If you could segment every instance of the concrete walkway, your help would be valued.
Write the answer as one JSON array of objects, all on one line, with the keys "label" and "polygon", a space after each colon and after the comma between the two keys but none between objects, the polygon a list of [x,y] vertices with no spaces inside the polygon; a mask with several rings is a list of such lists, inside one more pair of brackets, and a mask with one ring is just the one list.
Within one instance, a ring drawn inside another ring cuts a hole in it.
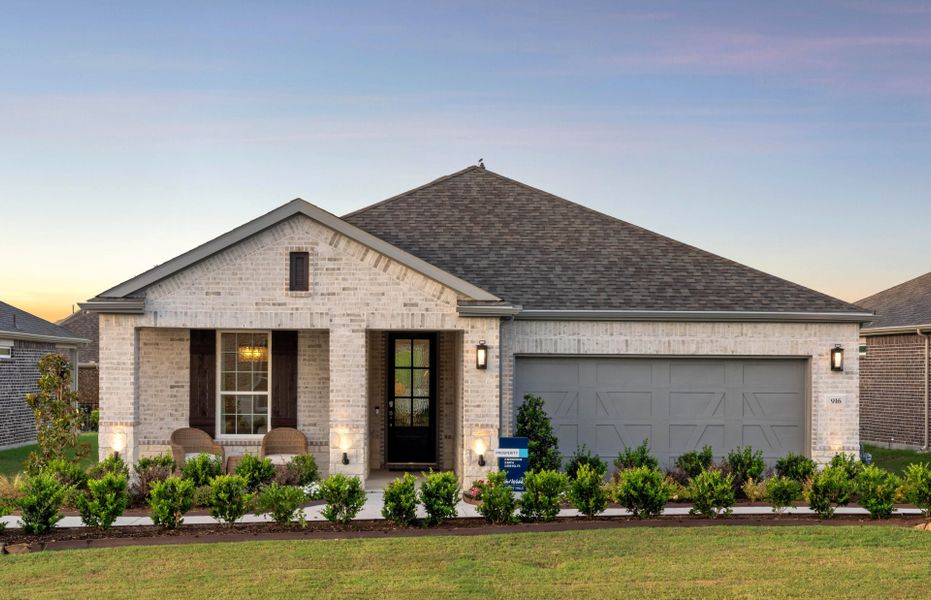
[{"label": "concrete walkway", "polygon": [[[383,494],[379,491],[367,492],[366,503],[356,518],[362,520],[382,520],[381,510],[383,503]],[[733,509],[733,515],[768,515],[773,514],[770,507],[760,506],[738,506]],[[147,516],[124,516],[117,519],[115,526],[135,526],[152,525],[151,519]],[[481,518],[474,505],[459,501],[457,508],[459,517],[472,518]],[[304,508],[305,518],[309,521],[325,521],[322,515],[323,505]],[[217,524],[216,520],[209,516],[191,516],[184,517],[184,524]],[[79,516],[67,516],[58,522],[58,527],[84,527]],[[869,515],[867,510],[857,507],[841,507],[835,513],[839,515]],[[689,507],[671,507],[664,510],[664,516],[684,516],[689,514]],[[258,516],[249,513],[239,521],[244,523],[265,522],[272,521],[267,515]],[[801,515],[812,515],[816,513],[806,507],[795,507],[787,510],[784,514]],[[627,510],[619,508],[609,508],[600,516],[631,516]],[[911,516],[920,515],[921,511],[916,508],[895,509],[896,515]],[[19,517],[7,516],[0,518],[10,528],[20,528]],[[580,515],[576,509],[564,509],[560,511],[560,517],[574,517]],[[421,507],[417,510],[421,517],[426,516]]]}]

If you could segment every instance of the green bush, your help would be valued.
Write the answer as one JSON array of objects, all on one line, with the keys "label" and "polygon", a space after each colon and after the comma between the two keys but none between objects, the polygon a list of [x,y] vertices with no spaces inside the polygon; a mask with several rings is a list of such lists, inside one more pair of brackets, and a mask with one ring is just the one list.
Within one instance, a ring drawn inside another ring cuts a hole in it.
[{"label": "green bush", "polygon": [[777,460],[775,466],[775,470],[778,475],[792,479],[801,483],[804,483],[816,473],[817,469],[816,463],[811,459],[802,455],[790,452]]},{"label": "green bush", "polygon": [[306,500],[306,496],[300,487],[279,485],[278,483],[271,483],[263,488],[258,494],[256,500],[256,514],[270,514],[274,522],[280,525],[285,525],[297,520],[302,526],[306,524],[302,508]]},{"label": "green bush", "polygon": [[208,508],[210,504],[212,494],[210,485],[205,485],[194,488],[192,502],[194,507],[203,508]]},{"label": "green bush", "polygon": [[869,511],[872,518],[888,518],[893,513],[896,493],[901,483],[900,479],[894,474],[886,471],[874,465],[868,465],[862,469],[855,480],[855,484],[860,504]]},{"label": "green bush", "polygon": [[753,478],[749,478],[741,487],[741,491],[746,499],[752,502],[757,502],[765,499],[767,484],[768,480],[764,479],[760,480],[754,480]]},{"label": "green bush", "polygon": [[574,478],[570,481],[567,494],[572,505],[581,513],[589,518],[593,518],[605,510],[607,503],[603,479],[604,473],[586,463],[582,463],[578,467]]},{"label": "green bush", "polygon": [[854,482],[848,477],[848,473],[842,464],[834,466],[828,466],[811,478],[805,492],[805,496],[810,508],[816,512],[821,518],[830,518],[838,506],[846,505],[850,500],[855,490]]},{"label": "green bush", "polygon": [[558,446],[558,441],[553,431],[550,419],[544,409],[544,403],[543,399],[532,394],[527,394],[518,410],[516,436],[528,438],[528,470],[540,471],[545,470],[558,470],[562,464]]},{"label": "green bush", "polygon": [[751,478],[755,480],[760,479],[766,467],[763,457],[762,451],[754,451],[750,446],[745,447],[738,447],[732,451],[726,456],[724,464],[725,470],[732,475],[732,484],[735,490],[740,490],[746,481]]},{"label": "green bush", "polygon": [[690,481],[689,491],[693,504],[690,514],[696,514],[713,518],[723,515],[729,515],[735,502],[733,474],[726,474],[716,469],[710,469],[701,472]]},{"label": "green bush", "polygon": [[25,479],[21,489],[22,494],[16,501],[16,505],[19,509],[21,514],[21,526],[26,533],[37,534],[43,534],[52,529],[63,516],[59,511],[72,489],[61,484],[50,474],[42,472]]},{"label": "green bush", "polygon": [[243,478],[249,491],[256,491],[262,486],[271,482],[274,478],[276,473],[274,464],[267,458],[260,458],[251,454],[245,454],[236,467],[235,474]]},{"label": "green bush", "polygon": [[94,464],[89,468],[87,474],[89,479],[102,479],[106,474],[111,474],[123,477],[129,479],[129,469],[121,456],[114,454],[109,456],[104,460]]},{"label": "green bush", "polygon": [[194,488],[209,485],[213,478],[222,474],[222,466],[221,459],[217,456],[205,453],[201,453],[196,456],[186,460],[181,468],[182,478],[191,480]]},{"label": "green bush", "polygon": [[321,497],[326,503],[322,513],[327,520],[340,524],[347,524],[355,517],[365,504],[365,493],[358,477],[350,477],[340,473],[334,473],[321,482]]},{"label": "green bush", "polygon": [[313,454],[301,454],[293,457],[287,464],[287,469],[295,473],[297,480],[297,485],[306,486],[319,480],[319,471]]},{"label": "green bush", "polygon": [[421,486],[419,497],[427,515],[427,525],[437,525],[449,518],[457,517],[457,504],[460,499],[460,484],[454,472],[430,472],[424,474],[424,480]]},{"label": "green bush", "polygon": [[416,477],[409,473],[404,473],[402,477],[395,479],[386,486],[384,492],[384,504],[382,510],[383,517],[390,522],[399,526],[411,526],[416,520],[416,511],[418,504],[416,485]]},{"label": "green bush", "polygon": [[615,460],[614,465],[618,471],[642,467],[646,467],[650,469],[657,469],[659,465],[658,460],[651,454],[648,440],[644,439],[642,443],[636,448],[625,447]]},{"label": "green bush", "polygon": [[570,479],[575,479],[579,468],[583,465],[587,465],[594,471],[599,472],[603,480],[607,472],[607,465],[598,455],[592,454],[586,445],[583,444],[577,448],[568,461],[565,468],[566,473]]},{"label": "green bush", "polygon": [[828,466],[839,468],[843,470],[848,480],[855,480],[862,470],[864,466],[857,456],[853,454],[839,453],[832,458]]},{"label": "green bush", "polygon": [[47,353],[39,361],[37,365],[39,376],[37,382],[37,392],[26,394],[25,403],[32,410],[35,420],[37,450],[30,453],[25,462],[25,472],[30,475],[39,474],[53,459],[71,457],[77,462],[89,453],[91,447],[86,443],[79,442],[79,435],[83,418],[78,408],[78,394],[72,387],[73,368],[71,362],[65,355],[58,353]]},{"label": "green bush", "polygon": [[83,523],[88,526],[107,529],[115,522],[116,518],[124,513],[130,502],[127,483],[127,479],[121,475],[108,473],[99,479],[90,479],[87,483],[88,490],[77,495],[77,507]]},{"label": "green bush", "polygon": [[931,512],[931,466],[927,463],[912,463],[906,468],[904,474],[904,486],[906,499],[915,506],[924,511],[927,517]]},{"label": "green bush", "polygon": [[65,459],[53,459],[45,467],[44,472],[52,476],[63,486],[72,488],[73,490],[78,491],[86,489],[88,477],[84,470],[77,464]]},{"label": "green bush", "polygon": [[194,500],[194,480],[180,478],[176,476],[171,476],[165,480],[153,482],[151,488],[148,501],[150,509],[150,516],[154,524],[167,529],[173,529],[183,523],[183,515],[190,510]]},{"label": "green bush", "polygon": [[210,485],[210,498],[208,509],[210,515],[227,525],[231,525],[244,516],[249,510],[252,497],[248,490],[248,484],[245,478],[240,475],[220,475],[212,479]]},{"label": "green bush", "polygon": [[671,490],[665,479],[664,474],[655,467],[641,466],[635,468],[631,468],[620,472],[613,490],[615,501],[633,514],[636,518],[651,518],[661,515],[665,506],[669,499]]},{"label": "green bush", "polygon": [[689,479],[696,477],[703,471],[712,468],[714,457],[712,447],[706,444],[701,451],[689,451],[679,456],[676,460],[675,466],[686,474]]},{"label": "green bush", "polygon": [[525,521],[553,521],[558,515],[569,484],[569,479],[565,474],[555,470],[545,470],[540,472],[530,471],[525,472],[524,482],[525,490],[517,501],[520,511],[521,519]]},{"label": "green bush", "polygon": [[774,513],[779,513],[784,512],[786,508],[791,507],[795,501],[801,498],[802,494],[802,486],[800,482],[794,478],[783,475],[778,475],[765,481],[765,491],[764,498],[772,507]]},{"label": "green bush", "polygon": [[507,475],[506,471],[493,471],[488,473],[483,489],[481,505],[477,506],[477,510],[489,523],[498,524],[505,524],[513,522],[515,518],[514,514],[516,506],[515,496],[511,487],[506,483]]},{"label": "green bush", "polygon": [[[0,498],[0,518],[1,518],[10,514],[11,508],[7,500],[3,498]],[[6,527],[6,523],[0,520],[0,534],[4,531]]]},{"label": "green bush", "polygon": [[137,501],[143,501],[148,497],[152,484],[158,481],[163,481],[172,476],[176,468],[176,463],[170,453],[165,453],[152,458],[141,458],[134,468],[136,475],[132,488],[132,496]]}]

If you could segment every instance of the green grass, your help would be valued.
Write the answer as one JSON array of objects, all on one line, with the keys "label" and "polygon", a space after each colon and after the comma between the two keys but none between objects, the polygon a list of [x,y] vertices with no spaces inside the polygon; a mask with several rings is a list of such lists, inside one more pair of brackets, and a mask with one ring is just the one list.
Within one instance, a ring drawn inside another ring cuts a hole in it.
[{"label": "green grass", "polygon": [[[37,446],[35,444],[8,450],[0,451],[0,475],[4,475],[11,476],[22,471],[24,462],[30,453],[36,450]],[[97,462],[98,456],[98,434],[95,432],[80,434],[80,441],[88,443],[92,446],[89,455],[82,459],[81,464],[85,468]]]},{"label": "green grass", "polygon": [[866,451],[872,454],[873,460],[876,465],[894,473],[901,474],[908,465],[912,463],[925,462],[931,462],[931,454],[927,453],[922,453],[914,450],[894,449],[888,449],[883,447],[866,444],[865,447]]},{"label": "green grass", "polygon": [[291,541],[120,548],[39,553],[0,557],[0,593],[25,598],[125,597],[144,598],[300,597],[541,598],[713,597],[766,598],[914,598],[931,596],[931,534],[893,526],[795,526],[773,527],[722,526],[612,529],[552,533],[372,539]]}]

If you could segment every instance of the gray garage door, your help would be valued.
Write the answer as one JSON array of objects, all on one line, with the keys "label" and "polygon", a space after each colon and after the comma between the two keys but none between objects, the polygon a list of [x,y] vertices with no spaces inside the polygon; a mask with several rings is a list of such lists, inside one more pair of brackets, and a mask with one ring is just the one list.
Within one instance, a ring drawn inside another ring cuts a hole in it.
[{"label": "gray garage door", "polygon": [[636,446],[646,438],[663,465],[669,465],[683,452],[710,445],[718,458],[735,447],[748,445],[763,451],[768,463],[790,451],[804,454],[805,426],[804,360],[792,360],[597,358],[561,358],[523,357],[517,359],[514,392],[515,412],[525,394],[532,393],[543,397],[564,455],[570,454],[583,443],[610,463],[624,446]]}]

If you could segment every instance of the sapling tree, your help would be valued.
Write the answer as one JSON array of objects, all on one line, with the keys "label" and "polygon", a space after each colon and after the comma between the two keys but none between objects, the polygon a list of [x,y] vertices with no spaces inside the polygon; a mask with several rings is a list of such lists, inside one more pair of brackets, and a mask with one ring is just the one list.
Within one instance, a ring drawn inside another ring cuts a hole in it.
[{"label": "sapling tree", "polygon": [[78,442],[82,418],[78,406],[78,394],[72,388],[72,367],[66,356],[56,353],[47,353],[38,363],[39,378],[37,382],[39,392],[27,394],[26,403],[34,413],[38,450],[31,453],[26,462],[27,472],[38,473],[50,462],[57,459],[78,461],[89,453],[90,445]]}]

